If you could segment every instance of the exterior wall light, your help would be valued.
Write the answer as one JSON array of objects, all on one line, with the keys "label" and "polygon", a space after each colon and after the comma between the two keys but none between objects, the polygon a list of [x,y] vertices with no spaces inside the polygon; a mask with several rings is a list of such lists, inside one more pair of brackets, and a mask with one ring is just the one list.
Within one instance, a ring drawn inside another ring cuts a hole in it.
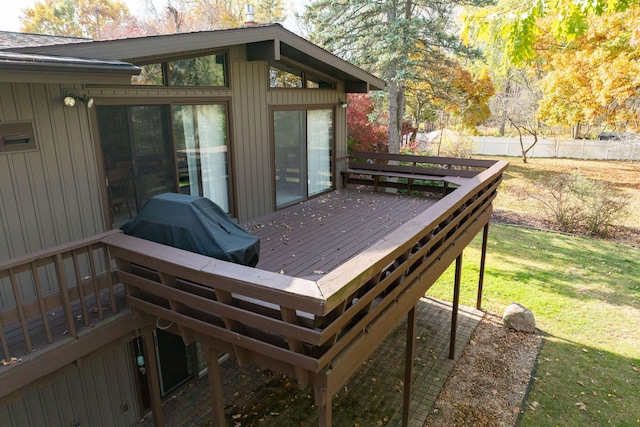
[{"label": "exterior wall light", "polygon": [[87,97],[88,96],[81,97],[71,94],[68,95],[63,98],[63,104],[67,107],[74,107],[78,101],[82,102],[86,104],[88,108],[92,108],[94,102],[93,98]]},{"label": "exterior wall light", "polygon": [[340,108],[345,109],[348,107],[348,103],[345,101],[339,100],[338,104]]}]

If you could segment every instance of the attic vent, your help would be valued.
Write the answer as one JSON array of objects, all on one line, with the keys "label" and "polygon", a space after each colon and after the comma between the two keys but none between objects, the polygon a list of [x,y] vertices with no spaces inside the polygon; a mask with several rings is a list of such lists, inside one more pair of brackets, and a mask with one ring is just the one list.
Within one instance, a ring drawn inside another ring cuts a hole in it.
[{"label": "attic vent", "polygon": [[32,122],[12,122],[10,123],[0,123],[0,153],[30,150],[36,149],[36,145],[34,135]]}]

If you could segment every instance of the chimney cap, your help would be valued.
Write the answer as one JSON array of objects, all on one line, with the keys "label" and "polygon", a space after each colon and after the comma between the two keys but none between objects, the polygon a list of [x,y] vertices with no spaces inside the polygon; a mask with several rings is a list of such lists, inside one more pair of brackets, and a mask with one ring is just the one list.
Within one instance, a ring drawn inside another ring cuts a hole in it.
[{"label": "chimney cap", "polygon": [[245,25],[256,25],[254,13],[254,6],[251,4],[246,4],[245,9]]}]

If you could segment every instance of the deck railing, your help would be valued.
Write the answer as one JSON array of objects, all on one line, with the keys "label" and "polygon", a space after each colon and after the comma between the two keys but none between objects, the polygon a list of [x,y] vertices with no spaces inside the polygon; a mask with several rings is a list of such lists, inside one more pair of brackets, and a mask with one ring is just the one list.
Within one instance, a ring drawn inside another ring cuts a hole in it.
[{"label": "deck railing", "polygon": [[[34,351],[34,340],[51,344],[62,336],[78,337],[79,329],[102,319],[107,310],[117,312],[116,287],[124,285],[127,305],[136,312],[135,328],[153,329],[159,324],[182,336],[185,342],[199,341],[210,359],[208,366],[214,370],[217,352],[231,353],[242,364],[251,362],[274,369],[296,378],[301,386],[312,384],[316,391],[316,404],[321,408],[321,425],[330,425],[330,399],[404,316],[411,312],[419,299],[489,221],[493,203],[507,163],[495,162],[461,182],[459,187],[426,210],[359,254],[317,280],[293,277],[230,263],[114,232],[107,233],[27,256],[0,263],[0,339],[4,360]],[[224,424],[224,411],[220,408],[215,411],[219,426]],[[115,263],[119,283],[113,284],[111,267]],[[155,398],[154,413],[160,413],[159,398]],[[44,331],[44,337],[34,337],[32,331]],[[23,342],[23,349],[15,347],[15,342]]]},{"label": "deck railing", "polygon": [[109,232],[6,261],[0,262],[0,339],[2,360],[8,363],[46,345],[67,337],[78,338],[79,329],[91,327],[96,322],[102,320],[107,311],[114,313],[118,310],[111,270],[111,260],[105,245],[102,240],[113,232]]},{"label": "deck railing", "polygon": [[[104,240],[116,261],[120,280],[126,287],[128,305],[138,312],[138,320],[147,317],[147,325],[152,326],[161,321],[188,342],[195,340],[203,344],[208,353],[226,352],[234,355],[241,364],[251,362],[278,370],[297,379],[301,386],[312,384],[316,389],[316,404],[325,410],[330,399],[377,346],[410,311],[445,269],[462,254],[463,249],[489,222],[492,206],[506,163],[497,162],[465,181],[458,189],[375,244],[316,281],[273,273],[216,260],[125,235],[113,235]],[[218,423],[224,424],[223,416]]]}]

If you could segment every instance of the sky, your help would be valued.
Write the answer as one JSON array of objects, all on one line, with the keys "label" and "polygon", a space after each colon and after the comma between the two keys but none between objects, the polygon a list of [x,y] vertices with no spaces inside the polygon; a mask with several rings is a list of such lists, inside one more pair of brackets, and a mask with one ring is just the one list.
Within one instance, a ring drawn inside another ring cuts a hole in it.
[{"label": "sky", "polygon": [[[20,17],[24,9],[32,7],[38,0],[2,0],[3,5],[0,11],[0,31],[9,31],[20,32]],[[123,0],[127,5],[132,14],[139,15],[144,11],[144,0]],[[304,7],[311,0],[288,0],[294,6],[299,13]],[[287,22],[284,26],[295,32],[295,28],[291,28],[291,23]],[[159,3],[165,3],[166,0],[158,0]],[[246,1],[250,4],[250,0]]]}]

